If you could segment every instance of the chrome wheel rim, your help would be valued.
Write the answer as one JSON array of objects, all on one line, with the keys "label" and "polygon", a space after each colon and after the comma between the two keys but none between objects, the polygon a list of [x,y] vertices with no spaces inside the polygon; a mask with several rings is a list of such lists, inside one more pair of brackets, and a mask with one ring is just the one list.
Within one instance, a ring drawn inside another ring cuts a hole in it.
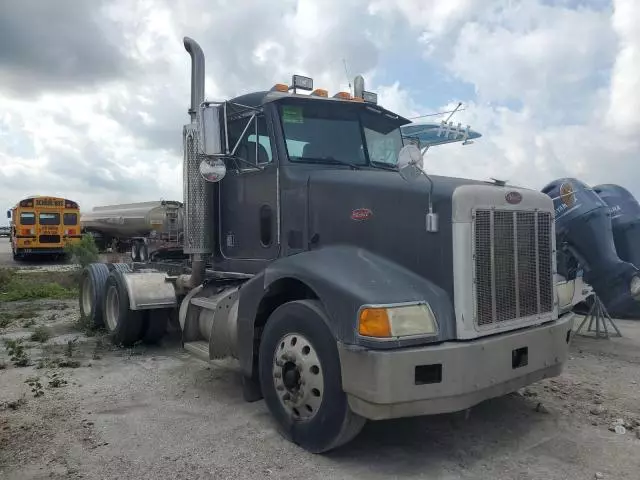
[{"label": "chrome wheel rim", "polygon": [[82,306],[84,315],[91,315],[92,313],[94,294],[95,293],[93,284],[89,276],[88,276],[83,279],[82,290],[83,291],[82,298]]},{"label": "chrome wheel rim", "polygon": [[117,289],[114,285],[108,288],[106,301],[105,304],[106,307],[105,312],[105,319],[108,327],[110,331],[114,331],[117,327],[119,318],[119,297]]},{"label": "chrome wheel rim", "polygon": [[319,358],[313,346],[305,336],[297,333],[291,333],[282,337],[276,346],[276,350],[274,354],[272,372],[274,384],[279,401],[287,413],[296,420],[303,421],[309,421],[316,415],[322,403],[324,388],[323,369]]}]

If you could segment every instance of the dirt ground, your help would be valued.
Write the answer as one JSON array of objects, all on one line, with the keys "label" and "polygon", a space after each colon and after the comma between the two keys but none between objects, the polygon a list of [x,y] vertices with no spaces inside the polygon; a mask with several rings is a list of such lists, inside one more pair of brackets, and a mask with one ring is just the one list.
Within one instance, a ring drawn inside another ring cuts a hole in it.
[{"label": "dirt ground", "polygon": [[[640,367],[640,322],[618,321],[625,337],[602,340],[574,337],[569,365],[560,377],[538,383],[515,394],[486,402],[472,409],[469,416],[458,414],[369,423],[358,438],[342,449],[323,456],[309,454],[279,437],[263,402],[245,403],[242,399],[238,370],[234,361],[206,364],[183,352],[177,333],[169,334],[158,347],[113,348],[102,335],[88,336],[82,333],[76,301],[43,300],[0,304],[0,318],[10,319],[11,324],[0,330],[1,339],[25,338],[31,366],[14,367],[4,346],[0,342],[0,476],[2,479],[206,479],[462,479],[640,479]],[[45,326],[52,335],[45,343],[29,340],[38,326]],[[25,380],[38,376],[43,394],[36,397]],[[623,435],[610,430],[617,419],[627,427]]]}]

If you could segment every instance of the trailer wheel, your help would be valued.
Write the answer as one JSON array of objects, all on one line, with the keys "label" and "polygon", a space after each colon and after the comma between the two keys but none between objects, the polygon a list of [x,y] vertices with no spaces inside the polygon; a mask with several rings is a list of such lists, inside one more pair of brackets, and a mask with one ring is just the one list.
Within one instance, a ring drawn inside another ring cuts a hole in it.
[{"label": "trailer wheel", "polygon": [[267,406],[277,422],[281,435],[312,453],[322,453],[338,447],[352,440],[362,429],[366,420],[351,411],[342,387],[340,364],[336,342],[325,322],[326,315],[319,301],[305,300],[286,303],[272,313],[263,332],[259,355],[259,373],[262,390]]},{"label": "trailer wheel", "polygon": [[170,310],[163,309],[145,310],[144,317],[144,331],[142,341],[147,344],[157,344],[163,337],[167,329],[170,317]]},{"label": "trailer wheel", "polygon": [[109,269],[105,264],[99,263],[92,263],[83,269],[81,277],[79,293],[79,305],[81,317],[89,319],[92,326],[97,328],[103,326],[102,303],[104,288],[109,273]]},{"label": "trailer wheel", "polygon": [[142,336],[144,324],[143,312],[130,310],[129,296],[127,290],[123,277],[123,272],[114,269],[107,278],[104,290],[102,309],[104,318],[104,322],[113,343],[117,345],[130,346],[136,343]]}]

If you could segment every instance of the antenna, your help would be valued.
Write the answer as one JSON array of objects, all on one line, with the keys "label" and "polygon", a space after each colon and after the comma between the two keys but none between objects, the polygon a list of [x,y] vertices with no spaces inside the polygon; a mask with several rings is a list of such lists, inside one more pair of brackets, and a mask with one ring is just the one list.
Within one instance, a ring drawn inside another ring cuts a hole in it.
[{"label": "antenna", "polygon": [[448,123],[449,121],[455,113],[459,110],[462,105],[462,102],[459,102],[455,109],[452,111],[451,111],[449,116],[445,121],[445,123]]},{"label": "antenna", "polygon": [[347,78],[349,89],[350,94],[353,96],[353,94],[351,82],[347,64],[346,59],[343,58],[343,62],[346,76]]}]

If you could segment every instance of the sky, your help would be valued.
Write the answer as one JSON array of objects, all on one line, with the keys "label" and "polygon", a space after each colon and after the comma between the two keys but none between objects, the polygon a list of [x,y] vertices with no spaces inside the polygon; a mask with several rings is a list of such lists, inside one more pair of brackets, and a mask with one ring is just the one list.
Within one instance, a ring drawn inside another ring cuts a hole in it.
[{"label": "sky", "polygon": [[188,122],[190,60],[181,41],[186,34],[199,42],[206,55],[206,98],[219,100],[289,82],[293,73],[314,77],[315,86],[334,92],[348,90],[349,80],[362,73],[368,90],[378,92],[380,105],[408,117],[445,111],[461,101],[465,107],[451,119],[484,134],[472,145],[451,144],[430,149],[424,161],[428,173],[484,180],[494,177],[537,190],[558,177],[576,177],[589,184],[618,183],[640,198],[640,29],[636,28],[640,7],[638,0],[284,0],[273,2],[258,0],[50,0],[0,0],[0,205],[8,209],[20,199],[33,194],[62,196],[79,202],[83,210],[99,205],[160,199],[182,199],[182,125]]}]

